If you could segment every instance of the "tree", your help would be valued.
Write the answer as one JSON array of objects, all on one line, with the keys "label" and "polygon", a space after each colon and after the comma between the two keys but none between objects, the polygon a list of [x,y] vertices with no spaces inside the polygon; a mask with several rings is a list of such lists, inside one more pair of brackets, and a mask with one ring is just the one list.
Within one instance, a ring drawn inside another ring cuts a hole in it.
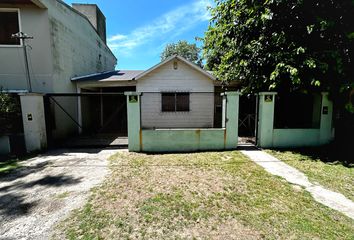
[{"label": "tree", "polygon": [[221,79],[227,81],[240,80],[244,92],[255,92],[265,90],[290,91],[298,90],[307,91],[330,91],[332,97],[336,100],[345,99],[348,108],[353,105],[349,104],[348,97],[354,86],[354,24],[354,0],[343,0],[337,1],[327,0],[216,0],[216,5],[211,11],[212,16],[209,27],[204,38],[204,56],[206,60],[206,67],[211,70]]},{"label": "tree", "polygon": [[197,47],[197,45],[193,43],[193,44],[183,40],[184,41],[179,41],[176,43],[167,44],[165,48],[161,54],[161,61],[162,61],[171,56],[176,54],[183,57],[192,62],[193,62],[202,67],[201,49]]},{"label": "tree", "polygon": [[19,98],[13,95],[6,93],[4,93],[0,86],[0,135],[3,134],[11,133],[20,132],[22,128],[22,122],[21,107],[20,103]]},{"label": "tree", "polygon": [[20,105],[16,98],[15,98],[9,94],[3,92],[1,88],[0,89],[0,113],[1,115],[15,113],[20,111]]}]

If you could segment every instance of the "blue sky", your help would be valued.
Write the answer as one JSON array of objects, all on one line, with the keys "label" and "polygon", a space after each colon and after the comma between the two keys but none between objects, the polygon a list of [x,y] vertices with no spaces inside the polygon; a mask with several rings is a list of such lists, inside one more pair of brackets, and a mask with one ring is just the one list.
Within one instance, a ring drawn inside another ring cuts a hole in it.
[{"label": "blue sky", "polygon": [[118,64],[117,69],[141,70],[147,69],[160,62],[160,54],[167,43],[177,42],[179,40],[186,40],[200,45],[200,43],[195,41],[195,37],[203,37],[204,33],[207,29],[210,17],[207,7],[213,4],[212,0],[123,0],[118,1],[110,0],[65,0],[66,3],[71,4],[72,2],[81,3],[94,3],[98,5],[106,17],[107,25],[107,38],[108,44],[118,59]]}]

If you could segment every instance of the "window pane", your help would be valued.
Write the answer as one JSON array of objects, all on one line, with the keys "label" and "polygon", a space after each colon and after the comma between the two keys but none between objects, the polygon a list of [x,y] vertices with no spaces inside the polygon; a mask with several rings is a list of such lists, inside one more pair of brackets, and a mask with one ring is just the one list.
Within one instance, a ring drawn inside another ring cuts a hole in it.
[{"label": "window pane", "polygon": [[189,111],[189,107],[190,103],[189,98],[189,93],[176,93],[177,98],[176,96],[177,101],[176,106],[176,111]]},{"label": "window pane", "polygon": [[17,45],[21,44],[19,39],[11,38],[11,35],[19,32],[18,13],[16,12],[0,12],[0,44],[5,45]]},{"label": "window pane", "polygon": [[175,94],[173,93],[162,93],[162,110],[163,112],[167,111],[167,112],[171,111],[175,111]]}]

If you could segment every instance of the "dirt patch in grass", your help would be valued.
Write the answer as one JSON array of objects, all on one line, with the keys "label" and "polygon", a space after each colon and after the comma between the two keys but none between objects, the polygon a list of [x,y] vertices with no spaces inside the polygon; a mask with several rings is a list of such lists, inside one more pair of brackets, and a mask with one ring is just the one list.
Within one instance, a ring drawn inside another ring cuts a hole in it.
[{"label": "dirt patch in grass", "polygon": [[88,203],[81,209],[77,211],[67,220],[61,224],[61,228],[69,239],[225,239],[317,239],[352,239],[354,230],[354,222],[341,214],[315,202],[310,195],[293,187],[281,179],[268,174],[237,151],[232,152],[152,155],[130,153],[121,153],[112,157],[111,166],[112,173],[102,186],[94,190]]},{"label": "dirt patch in grass", "polygon": [[[327,158],[323,159],[320,154],[316,154],[316,151],[320,151],[319,148],[309,148],[310,149],[299,151],[301,150],[284,150],[280,151],[274,150],[267,150],[268,153],[285,162],[289,165],[294,167],[306,174],[311,182],[316,182],[329,189],[343,194],[348,198],[354,201],[354,165],[344,165],[340,162],[327,162]],[[312,154],[308,154],[311,149],[314,151]],[[301,153],[306,152],[307,154]]]}]

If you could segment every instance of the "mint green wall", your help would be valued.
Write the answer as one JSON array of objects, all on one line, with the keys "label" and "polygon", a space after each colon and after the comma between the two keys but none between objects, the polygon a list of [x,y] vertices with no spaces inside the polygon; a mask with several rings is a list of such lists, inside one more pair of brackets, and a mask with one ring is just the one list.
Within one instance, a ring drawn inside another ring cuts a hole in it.
[{"label": "mint green wall", "polygon": [[[260,96],[259,101],[259,114],[258,135],[258,139],[257,143],[259,147],[267,148],[270,147],[284,147],[289,148],[294,147],[317,146],[329,143],[332,139],[332,126],[333,104],[328,98],[328,93],[322,93],[322,98],[315,99],[314,106],[314,117],[320,115],[320,128],[302,129],[274,129],[274,98],[276,93],[272,92],[264,92],[259,94]],[[273,95],[273,102],[265,102],[265,95]],[[328,107],[328,114],[323,114],[323,107]],[[317,100],[321,99],[321,101]]]},{"label": "mint green wall", "polygon": [[321,94],[314,94],[313,114],[312,115],[312,127],[315,128],[319,128],[321,119],[321,110],[322,98]]},{"label": "mint green wall", "polygon": [[[203,128],[197,129],[168,129],[142,130],[140,123],[140,93],[126,93],[127,97],[128,113],[128,131],[129,151],[138,152],[186,152],[204,150],[215,150],[234,149],[237,147],[238,135],[238,116],[239,94],[238,92],[229,92],[224,95],[226,105],[224,128],[214,129]],[[129,102],[129,96],[135,96],[138,98],[138,102]]]},{"label": "mint green wall", "polygon": [[274,129],[273,132],[273,138],[272,147],[296,147],[315,146],[319,145],[319,139],[320,133],[319,129]]},{"label": "mint green wall", "polygon": [[[273,135],[274,115],[275,97],[276,93],[274,92],[263,92],[259,93],[259,112],[258,135],[258,139],[257,144],[262,147],[272,147],[273,145]],[[266,94],[272,96],[272,101],[265,101]]]},{"label": "mint green wall", "polygon": [[[320,138],[319,140],[320,144],[326,144],[330,142],[333,138],[332,131],[333,127],[332,124],[333,108],[333,104],[328,98],[328,93],[322,93],[322,108],[321,112],[320,129]],[[324,107],[328,107],[328,114],[323,114],[323,111],[322,111]]]},{"label": "mint green wall", "polygon": [[[225,149],[225,143],[224,139],[226,130],[222,129],[159,129],[157,130],[142,130],[142,144],[141,151],[146,152],[186,152],[202,150],[216,150]],[[129,151],[134,151],[130,149],[130,140],[129,143]],[[236,148],[236,145],[233,147]]]},{"label": "mint green wall", "polygon": [[[140,142],[141,136],[140,105],[140,93],[132,92],[126,92],[125,94],[127,97],[127,106],[128,128],[128,135],[129,151],[138,152],[142,151],[141,150]],[[132,97],[136,98],[137,101],[135,102],[130,99]]]},{"label": "mint green wall", "polygon": [[235,149],[238,143],[238,130],[239,108],[239,97],[240,93],[238,92],[227,92],[225,93],[226,97],[226,107],[223,108],[226,109],[226,117],[225,121],[226,131],[226,140],[225,149]]}]

